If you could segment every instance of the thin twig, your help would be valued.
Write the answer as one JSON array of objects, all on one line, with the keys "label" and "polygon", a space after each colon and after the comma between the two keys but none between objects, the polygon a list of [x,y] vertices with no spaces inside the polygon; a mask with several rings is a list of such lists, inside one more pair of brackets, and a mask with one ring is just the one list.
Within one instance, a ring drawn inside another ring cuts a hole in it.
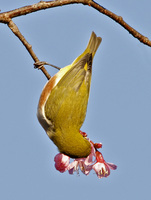
[{"label": "thin twig", "polygon": [[122,17],[117,15],[103,7],[94,1],[90,0],[58,0],[54,1],[41,1],[38,3],[31,5],[19,8],[11,11],[5,12],[0,14],[0,22],[3,23],[8,23],[9,20],[15,17],[28,14],[34,12],[45,9],[49,9],[47,8],[62,6],[70,4],[81,4],[90,6],[97,10],[101,13],[109,17],[118,23],[127,30],[127,31],[141,42],[149,46],[151,46],[151,41],[146,37],[141,34],[125,22]]},{"label": "thin twig", "polygon": [[[29,53],[35,62],[39,62],[39,60],[33,50],[32,47],[27,41],[21,33],[15,23],[11,20],[10,20],[8,24],[9,27],[15,35],[16,35],[26,48]],[[40,68],[43,73],[44,73],[48,80],[51,78],[51,77],[47,71],[44,67],[45,66],[41,66],[41,68]]]},{"label": "thin twig", "polygon": [[151,46],[151,41],[146,37],[141,34],[125,22],[122,17],[117,15],[101,6],[95,2],[93,1],[91,1],[90,5],[97,10],[103,14],[109,17],[118,23],[127,30],[127,31],[141,42],[149,46]]}]

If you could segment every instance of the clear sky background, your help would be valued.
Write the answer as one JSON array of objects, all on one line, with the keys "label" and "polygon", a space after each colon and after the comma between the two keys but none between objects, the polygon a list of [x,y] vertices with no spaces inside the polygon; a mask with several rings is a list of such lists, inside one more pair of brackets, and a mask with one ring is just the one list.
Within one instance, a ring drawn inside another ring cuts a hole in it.
[{"label": "clear sky background", "polygon": [[[98,179],[95,173],[91,172],[89,176],[81,175],[69,175],[68,172],[62,174],[55,169],[53,159],[58,152],[56,146],[51,142],[38,122],[36,115],[38,101],[42,90],[47,80],[40,70],[33,69],[33,61],[23,45],[12,33],[6,25],[0,23],[0,143],[0,199],[3,200],[45,200],[76,199],[130,200],[134,199],[141,200],[146,200],[150,198],[151,194],[151,98],[151,48],[142,44],[131,35],[117,23],[88,6],[78,5],[69,5],[64,7],[49,9],[13,19],[20,30],[32,47],[39,59],[63,67],[69,64],[78,56],[82,53],[86,46],[92,30],[103,39],[94,59],[92,82],[86,120],[82,128],[94,142],[103,142],[102,152],[106,161],[115,163],[119,168],[115,171],[111,171],[111,175],[108,178]],[[101,5],[123,17],[126,22],[151,39],[151,0],[98,0]],[[0,0],[0,8],[2,12],[38,2],[35,0],[28,1],[24,0]],[[52,75],[58,71],[47,66],[48,71]]]}]

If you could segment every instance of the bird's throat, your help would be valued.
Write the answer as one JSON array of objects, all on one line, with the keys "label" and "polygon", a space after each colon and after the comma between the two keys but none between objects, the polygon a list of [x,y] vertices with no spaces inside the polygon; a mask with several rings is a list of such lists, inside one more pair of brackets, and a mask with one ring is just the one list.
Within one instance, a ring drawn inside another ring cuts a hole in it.
[{"label": "bird's throat", "polygon": [[91,146],[90,142],[79,133],[79,131],[76,131],[72,129],[73,130],[57,130],[53,136],[52,135],[52,140],[58,148],[60,152],[66,155],[67,155],[72,158],[81,158],[86,157],[90,154],[91,150]]}]

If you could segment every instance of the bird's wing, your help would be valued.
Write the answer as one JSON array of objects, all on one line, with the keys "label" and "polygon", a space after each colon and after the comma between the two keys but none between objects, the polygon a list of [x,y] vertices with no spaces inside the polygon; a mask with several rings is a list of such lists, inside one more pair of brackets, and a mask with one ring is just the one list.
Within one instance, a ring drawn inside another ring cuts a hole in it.
[{"label": "bird's wing", "polygon": [[82,57],[77,63],[73,65],[69,71],[64,75],[58,83],[52,90],[49,96],[45,105],[45,112],[46,118],[52,122],[53,122],[54,126],[59,127],[65,127],[67,128],[71,126],[75,126],[78,129],[80,129],[84,121],[86,113],[89,94],[89,91],[91,75],[92,55],[88,53]]}]

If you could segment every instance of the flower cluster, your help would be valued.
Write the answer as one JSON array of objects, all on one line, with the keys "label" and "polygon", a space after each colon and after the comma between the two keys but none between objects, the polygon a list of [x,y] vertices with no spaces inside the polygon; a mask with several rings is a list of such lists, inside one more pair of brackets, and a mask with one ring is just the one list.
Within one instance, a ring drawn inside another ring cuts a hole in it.
[{"label": "flower cluster", "polygon": [[[104,159],[102,155],[97,149],[102,147],[102,144],[100,143],[94,143],[88,139],[91,144],[91,152],[89,156],[85,158],[79,158],[70,163],[70,157],[61,153],[57,154],[54,159],[55,163],[55,168],[62,173],[68,170],[69,174],[73,174],[75,172],[79,173],[79,169],[86,175],[88,175],[92,169],[95,171],[98,178],[108,177],[110,174],[110,170],[114,170],[118,167],[115,164],[111,163],[107,163]],[[85,137],[87,136],[85,132],[80,131],[81,134]]]}]

